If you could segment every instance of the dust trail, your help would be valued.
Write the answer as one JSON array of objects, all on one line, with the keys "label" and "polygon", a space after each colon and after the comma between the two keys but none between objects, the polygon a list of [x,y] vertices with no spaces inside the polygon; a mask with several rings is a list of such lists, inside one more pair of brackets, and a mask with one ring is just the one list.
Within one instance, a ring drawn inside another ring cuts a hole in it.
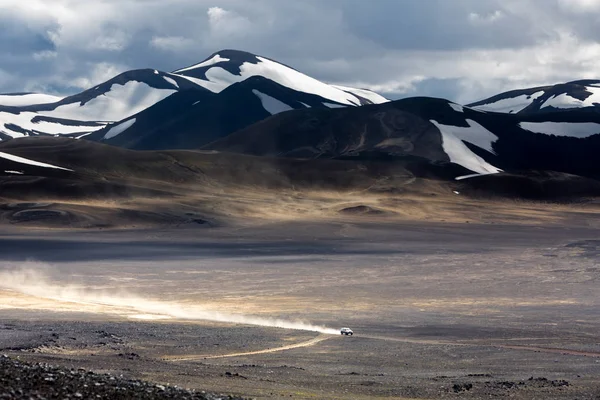
[{"label": "dust trail", "polygon": [[[109,313],[143,319],[152,319],[171,318],[187,320],[201,320],[252,325],[318,332],[328,334],[339,334],[338,330],[299,321],[289,321],[281,319],[222,313],[218,311],[207,310],[198,306],[150,299],[117,290],[92,290],[81,285],[69,285],[51,282],[46,275],[35,269],[21,269],[0,273],[0,287],[31,296],[45,299],[82,305],[81,311]],[[85,305],[95,306],[86,310]]]}]

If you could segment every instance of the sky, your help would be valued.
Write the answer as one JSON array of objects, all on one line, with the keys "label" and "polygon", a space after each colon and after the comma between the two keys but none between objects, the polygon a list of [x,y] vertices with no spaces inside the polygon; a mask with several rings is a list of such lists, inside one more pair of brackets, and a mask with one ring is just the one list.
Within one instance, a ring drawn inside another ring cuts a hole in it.
[{"label": "sky", "polygon": [[220,49],[244,50],[274,59],[325,82],[372,89],[392,99],[421,95],[447,98],[465,104],[508,90],[582,79],[600,79],[600,0],[168,0],[0,0],[0,93],[21,92],[39,92],[55,94],[73,94],[107,80],[128,69],[149,68],[170,71],[199,62]]}]

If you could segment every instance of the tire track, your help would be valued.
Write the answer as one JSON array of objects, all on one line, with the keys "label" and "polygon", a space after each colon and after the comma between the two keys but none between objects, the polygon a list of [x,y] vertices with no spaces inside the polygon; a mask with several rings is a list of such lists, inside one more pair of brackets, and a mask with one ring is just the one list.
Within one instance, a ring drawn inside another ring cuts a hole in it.
[{"label": "tire track", "polygon": [[279,347],[260,350],[219,355],[197,355],[175,356],[169,356],[163,357],[163,360],[172,362],[187,361],[195,361],[209,359],[215,359],[235,357],[264,354],[272,353],[295,349],[312,346],[324,341],[333,337],[333,335],[323,334],[309,340],[294,344]]}]

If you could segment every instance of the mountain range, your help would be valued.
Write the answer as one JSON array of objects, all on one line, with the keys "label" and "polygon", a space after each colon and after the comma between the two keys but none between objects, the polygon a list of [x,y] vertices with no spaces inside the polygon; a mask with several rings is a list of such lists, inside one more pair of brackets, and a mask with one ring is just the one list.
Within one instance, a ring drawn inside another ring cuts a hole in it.
[{"label": "mountain range", "polygon": [[13,200],[66,197],[93,198],[102,195],[157,197],[182,197],[180,189],[167,182],[192,183],[197,190],[201,182],[211,188],[252,187],[317,190],[364,190],[389,193],[448,193],[568,201],[594,198],[600,194],[600,163],[596,162],[600,146],[600,81],[587,80],[507,92],[464,106],[445,99],[417,97],[391,101],[369,90],[325,84],[275,60],[240,51],[223,49],[200,63],[168,73],[153,69],[131,70],[78,94],[62,98],[43,94],[21,93],[0,95],[0,168],[2,197]]},{"label": "mountain range", "polygon": [[[251,116],[247,123],[256,122],[270,115],[287,110],[310,107],[330,107],[353,106],[383,102],[385,98],[369,91],[328,85],[277,62],[240,51],[224,50],[213,55],[201,63],[169,73],[150,69],[134,70],[123,73],[108,81],[75,95],[64,98],[35,94],[18,94],[0,95],[0,139],[40,135],[56,135],[79,138],[85,137],[95,132],[94,139],[110,142],[113,138],[129,129],[136,130],[136,121],[148,121],[148,112],[156,116],[155,110],[149,108],[156,105],[160,110],[168,110],[169,114],[163,115],[161,127],[153,124],[156,130],[167,129],[177,120],[187,119],[200,108],[215,106],[209,103],[228,103],[227,109],[220,110],[218,115],[211,114],[216,122],[237,116],[237,111]],[[232,133],[223,128],[221,135]]]}]

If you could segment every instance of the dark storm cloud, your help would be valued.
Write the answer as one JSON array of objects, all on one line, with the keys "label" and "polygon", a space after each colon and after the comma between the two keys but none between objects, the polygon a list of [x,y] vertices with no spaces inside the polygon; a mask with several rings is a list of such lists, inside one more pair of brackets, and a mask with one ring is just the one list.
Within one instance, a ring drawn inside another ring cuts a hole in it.
[{"label": "dark storm cloud", "polygon": [[422,94],[467,101],[518,87],[600,76],[596,61],[600,55],[600,0],[305,0],[299,1],[263,0],[103,0],[91,2],[75,0],[3,0],[0,4],[0,92],[31,90],[73,92],[98,83],[128,69],[150,67],[168,71],[198,62],[210,54],[224,48],[242,49],[279,60],[319,79],[331,82],[372,88],[393,98]]},{"label": "dark storm cloud", "polygon": [[[339,0],[338,2],[344,13],[345,20],[355,34],[381,44],[390,49],[431,50],[453,50],[469,48],[496,48],[522,46],[534,43],[539,37],[528,31],[527,20],[518,15],[502,11],[496,7],[494,2],[477,0],[456,1],[440,0],[426,0],[422,1],[406,0],[381,0],[374,2],[367,2],[360,0]],[[516,25],[520,29],[513,29]]]}]

